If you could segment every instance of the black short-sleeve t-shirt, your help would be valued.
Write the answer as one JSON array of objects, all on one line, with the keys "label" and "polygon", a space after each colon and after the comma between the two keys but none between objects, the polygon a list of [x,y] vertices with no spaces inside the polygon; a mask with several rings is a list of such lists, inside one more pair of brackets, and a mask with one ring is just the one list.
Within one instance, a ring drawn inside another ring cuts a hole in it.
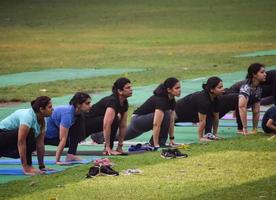
[{"label": "black short-sleeve t-shirt", "polygon": [[134,111],[134,114],[141,115],[143,115],[155,112],[156,108],[157,109],[164,111],[164,112],[170,110],[174,110],[175,108],[175,103],[176,105],[175,99],[170,99],[166,96],[153,95],[148,99],[138,108]]},{"label": "black short-sleeve t-shirt", "polygon": [[194,118],[194,120],[198,119],[198,118],[197,114],[200,113],[206,115],[219,112],[219,101],[217,97],[215,97],[212,101],[208,91],[202,90],[203,91],[193,93],[188,95],[181,99],[180,99],[176,102],[176,106],[175,110],[177,115],[179,119],[186,119],[189,114],[190,118]]},{"label": "black short-sleeve t-shirt", "polygon": [[129,101],[125,100],[122,106],[119,101],[119,100],[116,96],[112,94],[113,95],[107,96],[103,98],[95,104],[91,106],[93,107],[91,109],[87,115],[87,116],[91,117],[104,116],[107,108],[109,108],[109,107],[114,109],[116,113],[116,116],[118,113],[122,114],[126,112],[127,112],[128,108],[128,102]]}]

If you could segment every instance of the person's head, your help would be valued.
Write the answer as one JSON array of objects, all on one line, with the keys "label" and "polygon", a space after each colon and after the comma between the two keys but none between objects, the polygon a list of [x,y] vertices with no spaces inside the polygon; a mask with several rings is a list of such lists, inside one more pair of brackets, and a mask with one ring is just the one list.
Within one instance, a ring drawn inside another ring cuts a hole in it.
[{"label": "person's head", "polygon": [[265,65],[260,63],[254,63],[252,64],[248,67],[248,72],[246,78],[251,80],[251,82],[254,78],[255,79],[260,82],[264,82],[266,80],[266,76]]},{"label": "person's head", "polygon": [[40,113],[43,117],[47,117],[51,115],[53,110],[52,103],[51,104],[51,99],[47,96],[40,96],[35,99],[36,100],[31,101],[31,106],[34,111],[36,114]]},{"label": "person's head", "polygon": [[213,76],[214,77],[210,77],[205,84],[202,85],[202,87],[204,90],[209,92],[209,93],[214,95],[215,96],[219,96],[223,94],[224,92],[223,84],[221,79],[219,77]]},{"label": "person's head", "polygon": [[169,96],[171,97],[180,96],[181,92],[181,88],[179,80],[174,77],[169,77],[171,78],[168,78],[154,90],[154,94],[160,96]]},{"label": "person's head", "polygon": [[91,98],[89,94],[82,92],[77,92],[72,98],[69,103],[69,104],[74,106],[75,108],[76,109],[80,111],[88,112],[90,110],[91,106],[90,103],[91,105]]},{"label": "person's head", "polygon": [[118,97],[121,96],[124,98],[128,98],[128,97],[132,96],[132,90],[131,81],[128,79],[124,77],[120,77],[122,78],[117,79],[114,83],[112,87],[112,93],[116,96]]}]

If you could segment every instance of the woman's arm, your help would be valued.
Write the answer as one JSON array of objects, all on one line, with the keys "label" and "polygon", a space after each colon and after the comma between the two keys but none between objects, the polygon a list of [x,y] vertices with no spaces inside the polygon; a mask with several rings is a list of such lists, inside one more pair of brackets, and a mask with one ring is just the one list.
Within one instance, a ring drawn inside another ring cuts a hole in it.
[{"label": "woman's arm", "polygon": [[114,109],[110,107],[109,106],[106,110],[104,117],[103,124],[103,133],[105,141],[105,147],[106,147],[105,149],[110,156],[111,153],[111,146],[110,142],[111,130],[111,126],[115,117],[116,114]]},{"label": "woman's arm", "polygon": [[159,138],[161,126],[164,116],[164,112],[162,110],[156,109],[154,113],[153,126],[153,139],[154,147],[158,147],[160,146],[159,143]]},{"label": "woman's arm", "polygon": [[175,145],[174,138],[174,129],[175,115],[175,111],[173,111],[175,110],[171,111],[170,116],[170,120],[169,133],[170,141],[170,145]]},{"label": "woman's arm", "polygon": [[207,115],[200,113],[198,113],[199,122],[198,129],[198,133],[199,139],[200,141],[203,137],[203,132],[204,130],[206,125],[206,121]]},{"label": "woman's arm", "polygon": [[241,120],[243,127],[243,134],[248,134],[247,127],[247,108],[248,100],[247,98],[243,96],[239,96],[239,111]]},{"label": "woman's arm", "polygon": [[218,131],[219,119],[219,113],[217,112],[215,113],[213,113],[213,133],[216,137],[218,135]]},{"label": "woman's arm", "polygon": [[67,139],[68,135],[69,129],[64,127],[61,125],[60,124],[59,133],[59,137],[60,141],[58,147],[57,146],[56,157],[56,163],[59,164],[60,162],[61,155],[66,144]]},{"label": "woman's arm", "polygon": [[36,169],[30,165],[27,164],[26,152],[27,152],[27,145],[26,141],[30,130],[28,126],[24,125],[20,125],[18,132],[18,148],[19,154],[21,161],[24,173],[28,175],[34,175],[40,173],[40,172],[41,171]]},{"label": "woman's arm", "polygon": [[256,132],[258,127],[258,125],[260,114],[260,102],[253,104],[252,110],[253,114],[253,122],[252,120],[253,124],[253,132]]},{"label": "woman's arm", "polygon": [[274,134],[276,131],[276,127],[273,123],[273,119],[269,119],[266,124],[266,126],[272,130]]},{"label": "woman's arm", "polygon": [[44,143],[45,131],[43,130],[37,138],[36,146],[37,152],[37,156],[39,167],[40,169],[45,168],[44,162],[44,158],[45,150]]},{"label": "woman's arm", "polygon": [[26,145],[27,143],[26,144],[27,137],[29,133],[30,130],[28,126],[24,125],[20,125],[18,132],[18,148],[19,154],[23,168],[28,166],[27,161],[26,155],[27,149]]},{"label": "woman's arm", "polygon": [[122,148],[126,132],[127,124],[127,112],[126,112],[122,115],[122,119],[120,120],[119,129],[118,142],[118,146],[117,150],[122,151]]}]

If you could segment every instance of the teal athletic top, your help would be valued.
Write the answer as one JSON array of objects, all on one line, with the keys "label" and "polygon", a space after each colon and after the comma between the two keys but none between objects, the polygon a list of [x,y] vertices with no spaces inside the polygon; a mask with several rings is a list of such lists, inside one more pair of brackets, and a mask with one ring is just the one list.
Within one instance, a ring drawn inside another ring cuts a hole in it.
[{"label": "teal athletic top", "polygon": [[[5,130],[13,130],[18,129],[20,125],[25,125],[34,130],[35,137],[37,137],[40,133],[40,129],[41,129],[40,125],[37,120],[37,117],[35,113],[32,108],[28,108],[30,109],[21,109],[17,110],[7,117],[0,122],[0,129]],[[46,121],[45,124],[46,126]]]}]

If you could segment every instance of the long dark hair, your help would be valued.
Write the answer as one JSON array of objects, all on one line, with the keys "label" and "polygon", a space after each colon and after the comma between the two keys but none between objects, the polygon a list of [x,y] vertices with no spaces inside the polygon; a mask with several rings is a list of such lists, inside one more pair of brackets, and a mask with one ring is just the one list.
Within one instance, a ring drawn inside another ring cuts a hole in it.
[{"label": "long dark hair", "polygon": [[246,79],[248,79],[252,80],[253,76],[253,75],[257,74],[260,69],[265,67],[265,65],[260,63],[254,63],[249,66],[247,72],[248,70],[246,77]]},{"label": "long dark hair", "polygon": [[39,109],[41,108],[45,109],[48,104],[50,103],[51,99],[50,97],[46,96],[40,96],[35,99],[36,100],[31,101],[31,106],[35,113],[37,113],[41,110]]},{"label": "long dark hair", "polygon": [[77,92],[77,94],[76,92],[70,101],[69,104],[74,106],[76,108],[78,104],[80,104],[84,103],[87,99],[91,99],[90,95],[84,92]]},{"label": "long dark hair", "polygon": [[172,89],[176,84],[177,83],[180,81],[174,77],[169,77],[171,78],[168,78],[162,83],[153,91],[154,95],[161,96],[166,96],[168,95],[167,88]]},{"label": "long dark hair", "polygon": [[202,88],[206,91],[210,92],[212,90],[210,89],[215,89],[220,82],[222,82],[222,81],[219,77],[215,76],[208,78],[207,82],[203,84],[202,83]]},{"label": "long dark hair", "polygon": [[124,77],[120,77],[122,78],[117,79],[114,83],[112,87],[112,93],[116,96],[118,96],[118,90],[123,90],[124,86],[129,83],[130,83],[132,82],[128,79]]}]

